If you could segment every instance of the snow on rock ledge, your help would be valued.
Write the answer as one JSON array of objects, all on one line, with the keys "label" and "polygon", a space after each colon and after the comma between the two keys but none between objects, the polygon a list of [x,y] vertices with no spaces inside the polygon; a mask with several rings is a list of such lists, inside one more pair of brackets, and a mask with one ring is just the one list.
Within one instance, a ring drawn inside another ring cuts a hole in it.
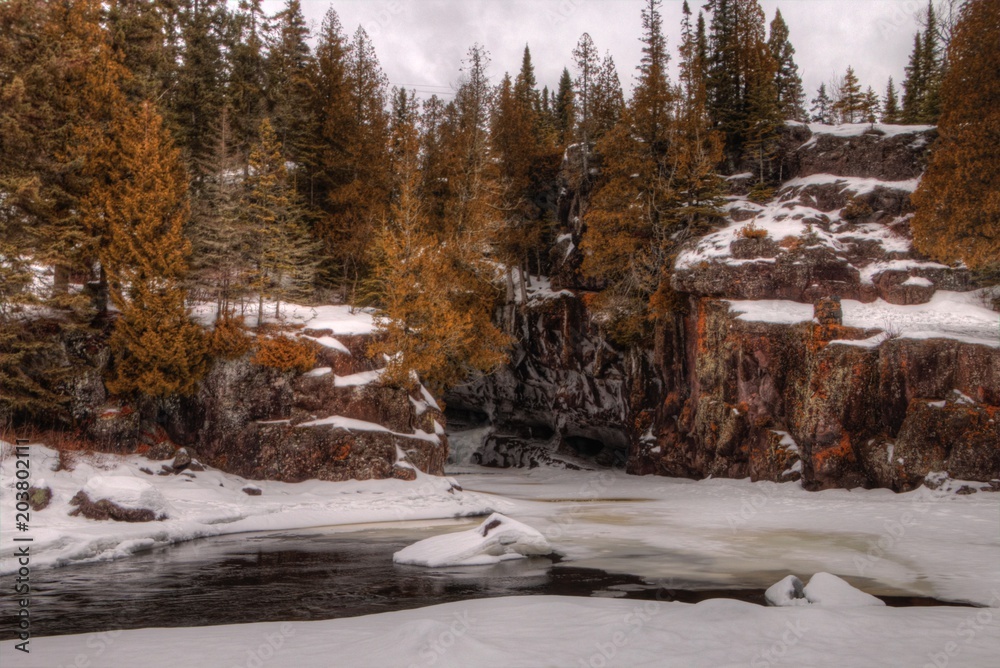
[{"label": "snow on rock ledge", "polygon": [[494,564],[504,560],[521,558],[526,556],[551,554],[552,549],[545,537],[535,529],[498,513],[493,513],[477,528],[466,531],[435,536],[418,542],[395,553],[393,559],[394,563],[431,567],[485,565]]},{"label": "snow on rock ledge", "polygon": [[808,585],[804,585],[800,579],[793,575],[788,576],[766,590],[765,599],[769,605],[778,607],[812,605],[827,607],[857,607],[886,606],[883,601],[852,586],[842,579],[829,573],[822,572],[814,574]]}]

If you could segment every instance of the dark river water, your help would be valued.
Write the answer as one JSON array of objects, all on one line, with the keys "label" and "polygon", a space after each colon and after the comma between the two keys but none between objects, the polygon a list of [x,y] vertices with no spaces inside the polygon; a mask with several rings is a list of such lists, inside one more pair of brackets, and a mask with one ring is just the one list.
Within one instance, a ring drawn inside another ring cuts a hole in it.
[{"label": "dark river water", "polygon": [[[468,520],[420,527],[398,525],[349,531],[339,528],[233,535],[200,540],[142,553],[121,560],[32,572],[32,635],[44,636],[135,628],[197,626],[286,620],[301,621],[347,617],[427,606],[464,599],[517,595],[564,595],[629,597],[692,602],[723,596],[763,604],[763,590],[667,591],[646,583],[638,577],[555,564],[548,557],[506,561],[494,566],[437,568],[396,565],[392,561],[392,553],[416,541],[442,532],[475,526]],[[13,596],[3,593],[0,641],[16,637]],[[920,599],[885,599],[892,605],[911,605],[931,601]]]}]

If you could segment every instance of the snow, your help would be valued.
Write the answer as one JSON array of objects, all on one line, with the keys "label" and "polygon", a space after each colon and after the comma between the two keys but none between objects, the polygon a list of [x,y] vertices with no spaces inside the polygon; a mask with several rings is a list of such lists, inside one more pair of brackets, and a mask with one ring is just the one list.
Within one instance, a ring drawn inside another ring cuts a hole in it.
[{"label": "snow", "polygon": [[395,553],[392,560],[396,563],[430,567],[457,566],[479,566],[493,564],[503,560],[522,558],[526,556],[550,554],[553,550],[543,535],[529,526],[498,513],[493,513],[480,526],[470,530],[434,536],[415,543]]},{"label": "snow", "polygon": [[922,133],[934,129],[934,125],[906,125],[861,123],[851,124],[829,125],[818,123],[808,123],[808,127],[814,135],[823,134],[844,137],[860,136],[873,129],[880,134],[886,137],[891,137],[908,134]]},{"label": "snow", "polygon": [[821,572],[813,575],[808,584],[803,586],[802,582],[795,575],[790,575],[768,588],[764,595],[770,606],[791,606],[812,605],[837,608],[876,607],[886,606],[883,601],[854,587],[841,578],[826,572]]},{"label": "snow", "polygon": [[839,185],[841,192],[846,191],[859,195],[869,194],[879,187],[910,192],[914,192],[919,184],[920,178],[897,181],[885,181],[873,178],[843,176],[827,174],[813,174],[813,175],[791,179],[782,184],[782,189],[791,188],[798,188],[816,185]]},{"label": "snow", "polygon": [[[968,343],[1000,347],[1000,316],[994,311],[983,306],[976,292],[955,292],[938,290],[928,303],[913,305],[894,305],[881,299],[868,303],[844,299],[841,303],[844,325],[862,329],[890,330],[901,337],[917,339],[944,338],[959,340]],[[791,325],[811,320],[813,316],[813,305],[785,300],[726,300],[739,320]],[[860,341],[839,341],[837,343],[873,347],[884,341],[884,335]]]},{"label": "snow", "polygon": [[[425,520],[487,514],[493,510],[493,501],[475,493],[456,491],[451,480],[418,472],[416,481],[384,480],[333,482],[313,480],[300,483],[249,480],[213,469],[184,475],[147,475],[139,469],[159,469],[159,464],[137,455],[66,453],[72,470],[59,467],[59,453],[42,445],[31,445],[31,476],[40,483],[43,477],[54,495],[48,508],[31,513],[32,570],[75,563],[116,559],[135,551],[203,537],[246,532],[407,520]],[[89,488],[94,494],[111,496],[120,504],[150,503],[150,499],[163,499],[160,506],[170,514],[164,521],[137,523],[92,520],[67,514],[76,508],[68,503],[78,491]],[[3,454],[0,464],[0,574],[12,573],[18,569],[13,539],[18,533],[15,529],[15,463],[10,445],[0,442]],[[248,496],[241,489],[253,485],[263,490],[261,496]]]},{"label": "snow", "polygon": [[307,306],[292,304],[286,304],[283,313],[285,320],[295,323],[299,323],[310,329],[317,330],[330,330],[333,336],[371,335],[375,329],[374,310],[365,308],[356,308],[346,305],[335,305]]},{"label": "snow", "polygon": [[1000,649],[996,610],[938,607],[839,609],[812,606],[772,608],[719,598],[697,604],[621,599],[550,596],[523,596],[460,601],[418,609],[313,622],[279,622],[175,629],[161,628],[32,639],[30,655],[13,650],[14,640],[0,643],[2,663],[30,668],[50,668],[61,665],[86,665],[92,668],[200,666],[294,666],[298,668],[325,668],[330,666],[526,668],[539,667],[715,668],[719,666],[790,666],[876,668],[887,666],[993,666]]},{"label": "snow", "polygon": [[377,370],[366,371],[344,376],[334,376],[334,387],[354,387],[367,385],[378,381],[385,369],[375,369]]},{"label": "snow", "polygon": [[382,425],[357,419],[335,415],[299,423],[296,427],[315,427],[330,426],[351,431],[371,431],[388,433],[399,437],[416,439],[439,443],[441,439],[436,435],[427,433],[417,428],[412,435],[393,431]]},{"label": "snow", "polygon": [[1000,510],[994,493],[956,494],[961,486],[896,493],[883,489],[806,491],[796,482],[775,483],[725,479],[695,481],[603,471],[565,471],[540,467],[511,475],[484,468],[457,477],[464,490],[490,494],[496,510],[538,529],[564,559],[553,567],[573,566],[631,574],[678,589],[767,588],[789,573],[830,573],[849,580],[872,595],[922,596],[1000,606],[992,591],[1000,592],[1000,536],[997,532]]},{"label": "snow", "polygon": [[302,338],[313,341],[326,348],[329,348],[350,355],[350,350],[338,340],[330,336],[313,337],[302,334]]},{"label": "snow", "polygon": [[[946,265],[934,262],[902,259],[882,262],[876,262],[868,265],[860,270],[861,281],[865,284],[872,284],[875,277],[887,271],[907,271],[923,269],[946,270],[950,268]],[[919,277],[910,277],[906,284],[914,285],[909,281]]]},{"label": "snow", "polygon": [[933,287],[934,283],[930,280],[926,278],[918,276],[911,276],[905,281],[900,285],[906,286]]},{"label": "snow", "polygon": [[93,503],[106,500],[126,509],[145,509],[152,510],[157,518],[170,516],[172,509],[163,496],[152,484],[144,480],[129,476],[96,476],[89,479],[82,490]]},{"label": "snow", "polygon": [[811,321],[814,314],[813,305],[784,300],[726,300],[730,307],[731,312],[738,314],[737,319],[747,321],[791,325]]}]

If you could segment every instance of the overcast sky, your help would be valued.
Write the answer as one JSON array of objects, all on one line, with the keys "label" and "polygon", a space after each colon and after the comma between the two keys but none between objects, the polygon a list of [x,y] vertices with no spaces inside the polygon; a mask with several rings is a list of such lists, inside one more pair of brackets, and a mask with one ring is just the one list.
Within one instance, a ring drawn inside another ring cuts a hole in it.
[{"label": "overcast sky", "polygon": [[[417,89],[423,96],[434,91],[449,99],[460,78],[461,62],[472,43],[483,43],[491,55],[490,78],[497,83],[506,71],[516,74],[525,43],[530,46],[539,86],[555,87],[563,67],[572,67],[572,51],[582,32],[589,32],[599,50],[612,52],[627,96],[641,55],[641,10],[644,0],[301,0],[303,11],[315,34],[327,9],[333,6],[350,37],[359,25],[364,27],[374,42],[380,62],[391,83]],[[899,86],[918,25],[917,16],[926,6],[926,0],[761,0],[769,24],[778,8],[787,22],[807,94],[807,107],[820,83],[842,74],[852,64],[863,86],[870,85],[882,94],[890,74]],[[663,0],[661,9],[673,65],[676,60],[682,0]],[[284,5],[282,0],[268,0],[264,6],[270,14]],[[689,2],[696,13],[702,1]]]}]

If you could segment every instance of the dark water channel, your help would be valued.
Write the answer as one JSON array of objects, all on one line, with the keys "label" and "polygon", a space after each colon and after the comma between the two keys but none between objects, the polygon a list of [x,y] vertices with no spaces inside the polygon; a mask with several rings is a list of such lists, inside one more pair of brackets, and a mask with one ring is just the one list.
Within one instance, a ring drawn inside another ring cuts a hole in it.
[{"label": "dark water channel", "polygon": [[[517,595],[605,596],[697,602],[706,598],[727,597],[763,604],[763,590],[674,591],[661,589],[637,577],[555,564],[548,557],[516,560],[485,567],[425,568],[392,564],[392,553],[427,536],[474,525],[466,521],[449,526],[392,526],[360,530],[316,529],[291,532],[234,535],[201,540],[138,554],[122,560],[32,572],[32,635],[45,636],[150,627],[179,627],[289,620],[301,621],[348,617],[420,607],[465,599]],[[13,596],[3,594],[0,640],[14,638]],[[920,604],[921,599],[885,599],[892,605]]]}]

